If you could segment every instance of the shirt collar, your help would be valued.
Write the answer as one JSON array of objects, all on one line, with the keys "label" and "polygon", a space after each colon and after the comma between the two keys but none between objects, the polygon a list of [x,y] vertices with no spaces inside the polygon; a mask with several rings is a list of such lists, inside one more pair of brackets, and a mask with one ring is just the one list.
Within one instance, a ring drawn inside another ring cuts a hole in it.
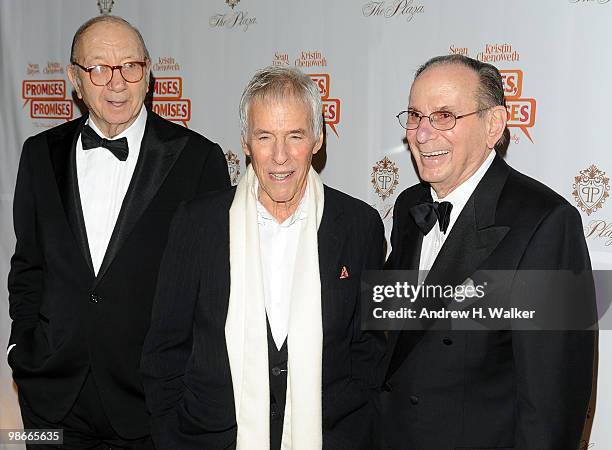
[{"label": "shirt collar", "polygon": [[[114,140],[126,137],[128,141],[128,148],[132,151],[140,148],[140,142],[144,133],[148,113],[146,107],[142,105],[138,116],[132,124],[118,135],[111,139]],[[105,137],[105,136],[89,116],[86,123],[88,125],[101,137]]]},{"label": "shirt collar", "polygon": [[304,195],[300,201],[298,207],[294,213],[284,221],[282,223],[278,223],[275,219],[259,200],[258,190],[259,186],[259,180],[256,178],[253,188],[257,197],[257,204],[258,222],[259,224],[272,223],[282,227],[289,227],[298,221],[303,220],[307,218],[307,202],[309,194],[308,190],[306,187]]},{"label": "shirt collar", "polygon": [[461,211],[485,174],[491,165],[495,157],[496,152],[493,149],[474,174],[450,193],[442,199],[439,199],[434,189],[430,187],[430,190],[433,201],[449,201],[453,206],[453,213]]}]

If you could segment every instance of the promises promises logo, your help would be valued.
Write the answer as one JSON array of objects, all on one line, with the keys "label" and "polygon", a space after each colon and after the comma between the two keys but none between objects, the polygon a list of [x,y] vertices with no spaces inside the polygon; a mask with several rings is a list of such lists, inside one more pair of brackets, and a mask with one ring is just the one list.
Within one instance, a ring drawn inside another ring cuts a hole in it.
[{"label": "promises promises logo", "polygon": [[504,85],[504,92],[506,100],[506,105],[508,113],[508,121],[507,126],[510,128],[515,127],[520,129],[533,144],[533,140],[529,132],[529,128],[531,128],[535,125],[536,115],[536,100],[533,98],[526,98],[522,97],[523,78],[523,70],[513,69],[515,70],[500,70]]},{"label": "promises promises logo", "polygon": [[182,77],[160,77],[155,79],[153,102],[153,111],[168,120],[173,121],[182,122],[185,127],[188,127],[187,123],[190,119],[191,115],[191,100],[186,98],[182,98]]},{"label": "promises promises logo", "polygon": [[318,73],[316,74],[309,74],[317,86],[318,86],[322,101],[323,113],[325,124],[329,126],[335,134],[339,137],[336,127],[340,121],[340,106],[341,104],[340,99],[334,98],[330,98],[330,73]]},{"label": "promises promises logo", "polygon": [[[524,75],[523,71],[518,69],[511,69],[509,70],[499,70],[502,77],[508,115],[508,121],[507,126],[510,128],[518,128],[533,144],[533,139],[530,133],[529,129],[534,127],[536,119],[536,100],[533,98],[526,98],[522,96]],[[496,65],[505,62],[518,62],[520,59],[520,53],[509,43],[489,43],[484,45],[484,49],[476,54],[476,59],[480,61]],[[470,56],[470,50],[468,47],[451,44],[449,47],[449,54],[458,54],[466,56]],[[511,139],[517,143],[519,139],[518,135],[513,135]]]},{"label": "promises promises logo", "polygon": [[65,80],[60,79],[56,80],[22,80],[22,98],[25,100],[24,107],[29,103],[30,107],[30,117],[33,119],[50,119],[71,120],[73,116],[73,104],[72,100],[66,98],[67,92],[67,85]]},{"label": "promises promises logo", "polygon": [[[191,100],[188,98],[183,98],[183,77],[179,76],[154,77],[153,98],[152,106],[154,112],[168,120],[172,121],[181,122],[186,128],[191,117]],[[172,56],[158,57],[157,62],[153,64],[154,71],[168,71],[168,72],[180,70],[180,66]]]},{"label": "promises promises logo", "polygon": [[329,126],[337,137],[340,137],[336,127],[340,122],[341,99],[331,97],[331,74],[327,71],[328,63],[326,57],[319,51],[300,51],[296,58],[290,58],[288,53],[276,51],[273,56],[272,65],[277,66],[289,66],[292,60],[294,66],[304,70],[310,68],[313,70],[318,70],[312,68],[320,68],[321,73],[306,74],[313,79],[319,90],[323,105],[323,113],[325,124]]}]

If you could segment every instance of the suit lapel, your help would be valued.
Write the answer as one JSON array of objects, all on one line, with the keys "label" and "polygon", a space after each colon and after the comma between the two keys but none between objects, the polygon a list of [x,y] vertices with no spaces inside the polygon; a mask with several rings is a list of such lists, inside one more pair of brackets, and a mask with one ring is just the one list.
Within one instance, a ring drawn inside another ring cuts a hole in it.
[{"label": "suit lapel", "polygon": [[[484,250],[476,247],[478,231],[475,227],[474,206],[473,196],[467,202],[440,251],[425,281],[426,285],[436,285],[440,283],[453,285],[461,282],[471,274],[480,261],[480,255]],[[445,305],[436,298],[437,304],[433,305],[433,309],[440,309]]]},{"label": "suit lapel", "polygon": [[84,115],[80,120],[74,122],[74,126],[63,133],[52,133],[49,138],[49,146],[50,156],[58,187],[59,192],[69,226],[81,250],[84,259],[92,275],[94,271],[88,243],[86,229],[81,205],[76,166],[76,144],[82,128],[88,116]]},{"label": "suit lapel", "polygon": [[103,277],[122,246],[137,222],[150,203],[189,139],[184,135],[167,137],[165,132],[161,134],[160,129],[163,125],[163,120],[150,111],[148,111],[147,123],[141,145],[138,161],[116,223],[98,274],[94,283],[94,288]]},{"label": "suit lapel", "polygon": [[[393,270],[405,270],[418,271],[420,263],[420,255],[424,236],[421,230],[417,226],[407,207],[401,212],[405,215],[398,222],[403,224],[403,229],[397,231],[403,235],[398,241],[401,246],[399,250],[393,249],[395,251],[399,251],[399,255],[393,266],[387,268]],[[389,331],[388,336],[386,363],[388,369],[387,373],[391,374],[394,372],[414,346],[423,336],[423,331],[417,331],[403,332],[399,331]],[[421,191],[415,202],[432,201],[429,185],[420,184]],[[417,284],[418,280],[415,279],[410,282]]]},{"label": "suit lapel", "polygon": [[[392,236],[393,254],[393,258],[390,258],[385,265],[385,269],[396,270],[418,270],[420,262],[420,253],[424,235],[415,223],[410,211],[410,204],[396,212],[402,213],[401,217],[394,218],[394,223],[401,224],[402,229],[394,230],[394,233],[399,233],[397,238]],[[432,201],[429,185],[421,184],[418,187],[419,191],[414,197],[413,203]]]},{"label": "suit lapel", "polygon": [[323,303],[322,307],[325,308],[326,300],[326,295],[329,291],[329,287],[340,275],[340,264],[341,252],[347,234],[350,230],[345,229],[342,223],[343,213],[339,204],[334,204],[333,198],[328,194],[328,188],[325,186],[325,200],[324,211],[318,233],[319,270],[320,274],[322,298]]},{"label": "suit lapel", "polygon": [[475,199],[473,195],[466,204],[443,246],[431,269],[426,281],[428,285],[441,283],[455,285],[463,283],[481,264],[491,253],[510,229],[504,226],[491,226],[480,230],[476,218]]},{"label": "suit lapel", "polygon": [[403,244],[399,258],[399,266],[393,268],[397,270],[418,270],[420,263],[420,255],[424,236],[420,229],[416,225],[411,215],[406,222],[405,229],[401,231],[404,235],[400,242],[404,243]]},{"label": "suit lapel", "polygon": [[[509,172],[508,166],[497,154],[491,166],[464,207],[439,253],[425,281],[427,285],[460,285],[480,267],[509,231],[509,226],[495,226],[496,206]],[[396,333],[391,342],[393,344],[387,374],[387,379],[396,371],[413,348],[423,336],[426,330],[432,326],[435,320],[424,320],[423,331]],[[427,299],[432,309],[443,309],[447,305],[440,299]]]}]

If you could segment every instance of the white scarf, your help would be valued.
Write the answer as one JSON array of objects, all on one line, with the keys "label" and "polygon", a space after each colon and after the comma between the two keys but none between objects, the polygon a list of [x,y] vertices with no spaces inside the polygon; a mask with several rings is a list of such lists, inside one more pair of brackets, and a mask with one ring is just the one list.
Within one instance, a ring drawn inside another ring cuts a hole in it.
[{"label": "white scarf", "polygon": [[[237,450],[269,449],[270,412],[269,375],[266,317],[258,230],[256,176],[250,165],[238,186],[230,210],[230,275],[231,285],[228,311],[225,327],[226,342],[232,378],[237,426]],[[322,448],[322,345],[323,339],[317,233],[321,220],[324,204],[323,184],[316,172],[310,167],[307,182],[307,220],[302,220],[290,301],[290,312],[288,334],[288,377],[282,443],[282,450],[310,450]]]}]

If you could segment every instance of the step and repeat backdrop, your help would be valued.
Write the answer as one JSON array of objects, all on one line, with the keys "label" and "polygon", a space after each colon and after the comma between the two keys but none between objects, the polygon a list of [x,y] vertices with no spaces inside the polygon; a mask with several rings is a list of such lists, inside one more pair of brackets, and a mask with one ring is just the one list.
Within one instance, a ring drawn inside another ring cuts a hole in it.
[{"label": "step and repeat backdrop", "polygon": [[[256,70],[267,65],[297,66],[316,81],[323,99],[326,128],[326,147],[315,163],[326,183],[366,201],[378,210],[389,234],[393,222],[392,207],[399,192],[418,181],[396,115],[405,107],[415,68],[434,55],[459,53],[496,65],[504,75],[511,139],[506,159],[515,168],[549,185],[580,210],[594,268],[612,269],[612,202],[609,198],[612,155],[610,132],[612,94],[611,85],[612,0],[516,0],[509,2],[477,0],[206,0],[61,0],[0,0],[0,138],[0,343],[7,343],[10,328],[6,283],[14,241],[12,226],[12,198],[21,145],[27,137],[82,115],[66,73],[72,36],[80,24],[101,12],[122,16],[140,29],[151,53],[154,84],[151,100],[154,112],[203,134],[223,147],[234,184],[245,171],[245,157],[239,145],[238,103],[243,88]],[[602,330],[600,340],[598,399],[591,438],[584,448],[612,449],[612,432],[606,425],[612,416],[612,357],[612,332]],[[0,360],[0,429],[21,426],[11,373],[3,356]]]}]

